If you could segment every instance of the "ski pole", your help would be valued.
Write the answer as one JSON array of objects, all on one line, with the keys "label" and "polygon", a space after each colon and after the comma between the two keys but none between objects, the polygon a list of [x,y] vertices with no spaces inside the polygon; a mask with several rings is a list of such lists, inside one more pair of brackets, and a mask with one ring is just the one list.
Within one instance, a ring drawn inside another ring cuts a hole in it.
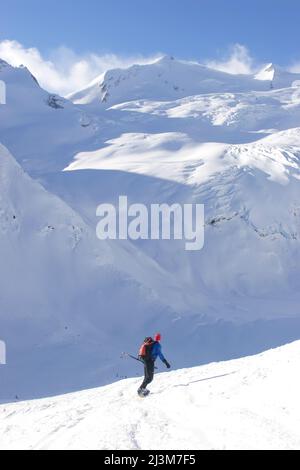
[{"label": "ski pole", "polygon": [[[124,352],[123,352],[121,357],[122,357],[126,356],[131,358],[143,364],[144,364],[144,361],[128,353]],[[157,367],[154,368],[157,369]]]}]

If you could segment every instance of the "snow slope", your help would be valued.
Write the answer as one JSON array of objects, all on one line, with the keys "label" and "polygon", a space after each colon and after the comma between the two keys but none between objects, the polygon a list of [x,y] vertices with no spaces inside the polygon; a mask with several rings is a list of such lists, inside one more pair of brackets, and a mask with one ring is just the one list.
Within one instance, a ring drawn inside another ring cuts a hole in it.
[{"label": "snow slope", "polygon": [[54,94],[49,93],[41,88],[35,78],[27,68],[21,67],[17,68],[5,63],[0,69],[0,79],[6,83],[7,101],[6,106],[0,106],[0,142],[8,148],[24,169],[35,175],[45,171],[49,172],[64,167],[83,142],[85,143],[85,148],[89,148],[87,141],[94,133],[92,120],[85,112],[78,109],[69,101]]},{"label": "snow slope", "polygon": [[[33,180],[23,171],[4,147],[0,146],[0,272],[1,284],[0,307],[1,339],[7,341],[8,365],[1,367],[1,399],[10,400],[16,395],[27,398],[60,393],[115,380],[120,370],[119,366],[120,344],[125,348],[129,346],[131,334],[142,337],[144,328],[143,313],[155,322],[156,317],[167,308],[147,287],[117,267],[110,246],[105,243],[99,243],[93,232],[71,208],[56,196],[47,192],[40,184]],[[119,257],[126,256],[120,248]],[[167,324],[172,320],[166,318]]]},{"label": "snow slope", "polygon": [[[159,260],[160,266],[172,276],[175,270],[179,285],[184,286],[188,298],[193,299],[194,307],[189,303],[189,308],[200,309],[213,316],[213,303],[216,307],[216,296],[226,298],[231,307],[222,306],[222,318],[266,318],[280,313],[292,299],[295,304],[288,309],[296,315],[299,298],[299,244],[300,236],[299,213],[299,160],[300,138],[299,128],[264,138],[254,143],[238,145],[230,145],[215,143],[197,144],[183,134],[125,134],[118,139],[107,142],[108,146],[95,152],[79,154],[67,170],[71,172],[87,169],[122,171],[118,188],[124,194],[130,194],[132,200],[138,200],[148,205],[159,198],[149,188],[146,180],[141,184],[137,175],[149,175],[159,180],[168,179],[170,183],[160,184],[159,194],[164,193],[164,202],[170,203],[191,201],[206,204],[206,237],[204,250],[191,256],[185,252],[181,243],[145,243],[139,245],[152,259]],[[114,191],[105,187],[104,191],[98,190],[97,194],[100,199],[114,201]],[[264,300],[281,297],[278,305],[267,306]],[[128,173],[135,174],[130,189],[126,183]],[[264,299],[259,306],[258,296]],[[237,308],[232,308],[232,297]],[[199,293],[200,281],[203,287]],[[67,181],[63,175],[60,180]],[[176,252],[176,257],[169,255]]]},{"label": "snow slope", "polygon": [[[110,71],[92,85],[89,97],[83,92],[78,104],[43,91],[27,69],[0,64],[0,77],[7,85],[8,104],[0,107],[0,140],[13,156],[0,148],[2,182],[0,186],[2,235],[0,250],[5,261],[0,267],[0,302],[1,338],[8,342],[9,364],[0,370],[2,399],[10,400],[16,395],[23,399],[62,393],[104,384],[136,373],[135,364],[119,360],[121,350],[135,352],[144,336],[160,329],[166,339],[166,353],[180,368],[252,354],[299,338],[300,236],[299,176],[300,138],[300,97],[297,76],[270,66],[265,77],[227,75],[196,64],[164,58],[154,63],[119,71]],[[117,203],[119,195],[127,195],[131,203],[205,203],[205,247],[200,253],[187,253],[182,241],[121,241],[101,243],[96,239],[96,208],[101,202]],[[106,103],[101,105],[102,92],[98,86],[107,79],[110,87]],[[179,353],[177,344],[184,341],[184,354]]]},{"label": "snow slope", "polygon": [[298,378],[300,342],[295,343],[255,356],[157,375],[150,388],[153,393],[146,399],[137,398],[136,392],[140,379],[126,380],[101,388],[55,398],[0,406],[0,449],[53,449],[156,450],[186,450],[205,449],[214,450],[279,449],[300,450],[300,407],[299,403],[300,383]]}]

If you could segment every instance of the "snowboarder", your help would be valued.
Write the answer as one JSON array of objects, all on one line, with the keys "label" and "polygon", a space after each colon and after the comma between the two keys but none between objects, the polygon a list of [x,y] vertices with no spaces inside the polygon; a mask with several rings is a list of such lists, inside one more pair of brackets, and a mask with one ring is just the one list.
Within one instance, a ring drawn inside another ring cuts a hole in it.
[{"label": "snowboarder", "polygon": [[139,359],[144,362],[144,380],[142,384],[138,390],[138,395],[142,397],[147,396],[150,392],[146,387],[153,381],[154,373],[155,362],[158,356],[168,369],[171,367],[167,360],[165,358],[162,352],[160,341],[161,341],[161,334],[157,333],[154,338],[154,341],[151,337],[147,337],[141,347],[139,353]]}]

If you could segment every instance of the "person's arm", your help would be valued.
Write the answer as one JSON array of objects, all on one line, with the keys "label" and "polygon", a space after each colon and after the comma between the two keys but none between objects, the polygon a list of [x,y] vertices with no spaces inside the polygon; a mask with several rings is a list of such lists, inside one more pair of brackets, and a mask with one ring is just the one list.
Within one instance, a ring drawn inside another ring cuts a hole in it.
[{"label": "person's arm", "polygon": [[158,344],[158,355],[161,360],[166,366],[168,368],[170,368],[171,367],[167,360],[165,358],[162,352],[161,346],[162,345]]}]

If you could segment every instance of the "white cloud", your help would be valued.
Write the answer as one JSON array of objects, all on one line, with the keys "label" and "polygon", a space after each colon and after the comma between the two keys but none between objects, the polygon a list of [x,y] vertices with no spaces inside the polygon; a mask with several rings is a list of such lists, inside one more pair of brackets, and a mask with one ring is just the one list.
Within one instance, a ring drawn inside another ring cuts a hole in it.
[{"label": "white cloud", "polygon": [[288,70],[291,72],[296,73],[300,73],[300,62],[296,63],[294,63],[291,67],[290,66]]},{"label": "white cloud", "polygon": [[248,49],[244,45],[236,44],[230,48],[230,51],[228,55],[222,59],[218,61],[214,60],[210,60],[206,62],[207,66],[221,71],[233,74],[249,74],[254,73],[254,61],[250,54]]},{"label": "white cloud", "polygon": [[17,41],[5,40],[0,42],[0,58],[15,66],[25,65],[36,77],[42,87],[49,91],[57,93],[64,96],[74,91],[82,89],[98,75],[111,68],[124,68],[136,63],[142,64],[152,62],[161,55],[149,57],[138,56],[132,57],[122,57],[112,54],[97,55],[92,53],[81,56],[65,46],[53,51],[48,60],[43,57],[37,48],[26,48]]}]

